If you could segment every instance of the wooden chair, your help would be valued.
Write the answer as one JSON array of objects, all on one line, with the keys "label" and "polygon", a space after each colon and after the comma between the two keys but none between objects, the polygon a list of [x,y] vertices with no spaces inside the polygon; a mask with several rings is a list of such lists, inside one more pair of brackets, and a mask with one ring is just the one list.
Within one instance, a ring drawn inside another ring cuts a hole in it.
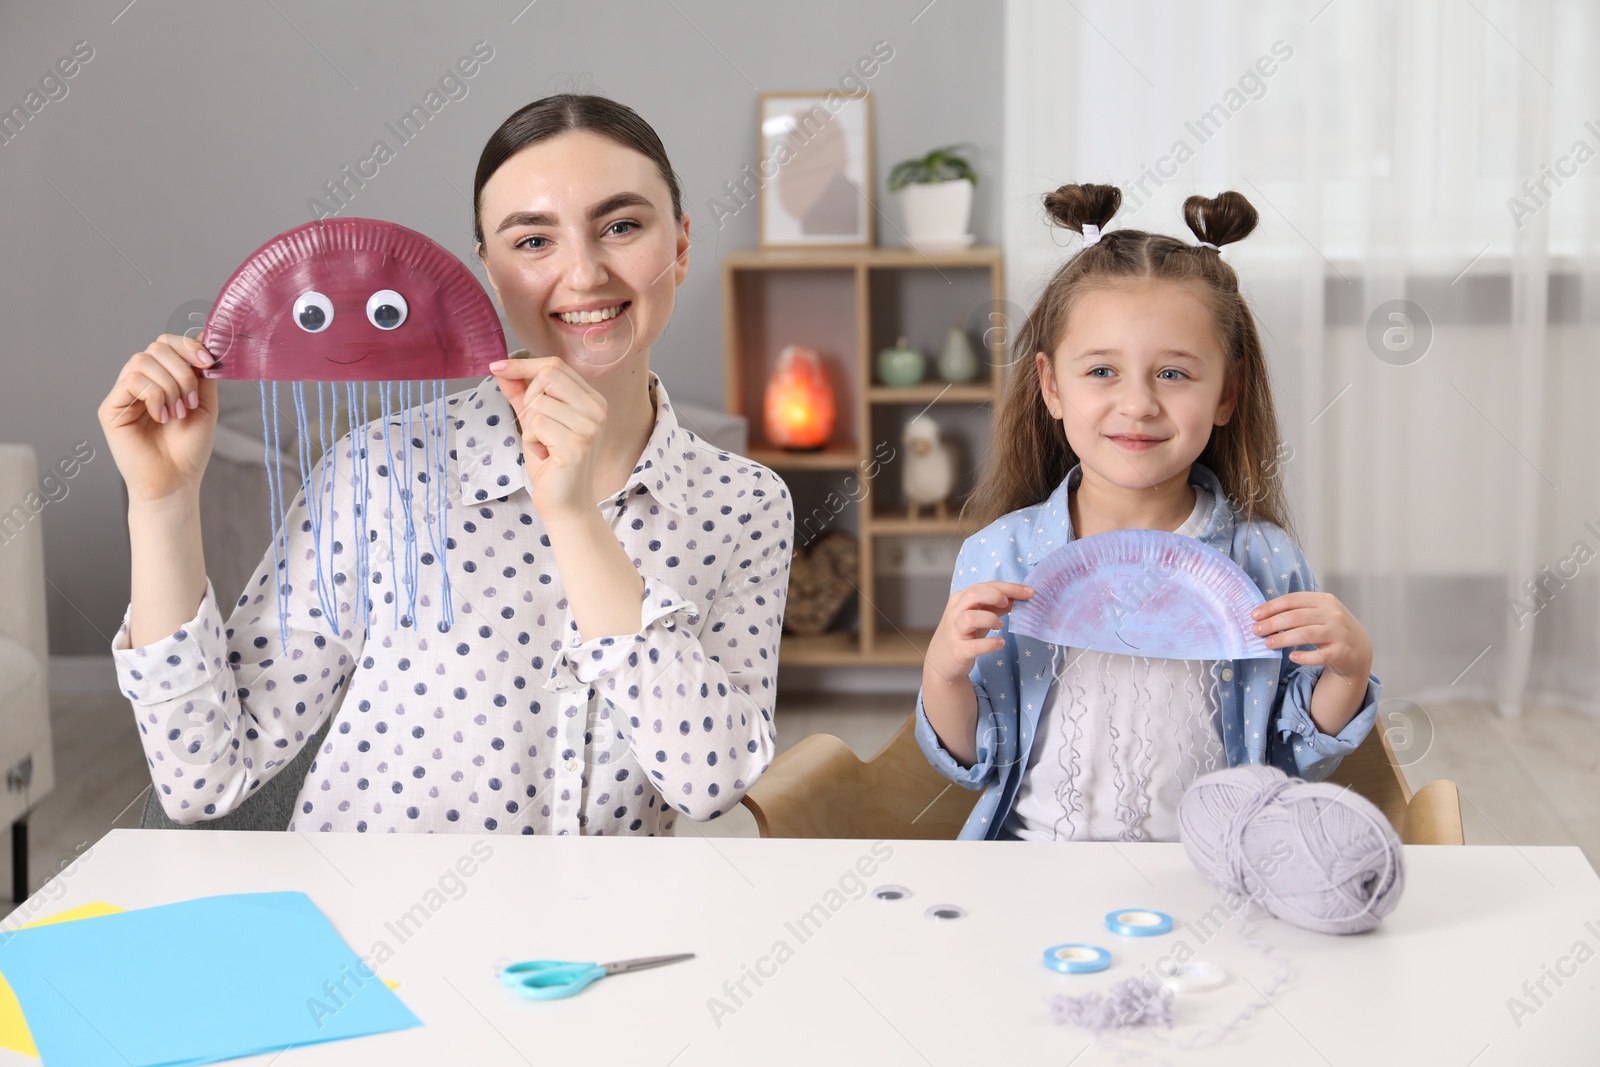
[{"label": "wooden chair", "polygon": [[1442,779],[1428,783],[1413,795],[1406,781],[1381,723],[1376,724],[1356,751],[1345,757],[1326,781],[1347,786],[1370,801],[1383,812],[1406,844],[1461,845],[1464,841],[1458,789],[1453,781]]},{"label": "wooden chair", "polygon": [[[863,763],[840,739],[823,733],[808,736],[777,758],[742,801],[754,816],[760,836],[904,839],[955,839],[980,795],[949,782],[930,766],[916,742],[912,716],[879,752]],[[1375,804],[1394,825],[1403,842],[1410,844],[1462,844],[1463,840],[1458,793],[1453,781],[1435,780],[1413,795],[1398,767],[1384,732],[1376,726],[1355,752],[1345,758],[1328,781],[1346,785]]]},{"label": "wooden chair", "polygon": [[753,814],[761,837],[807,837],[886,839],[955,839],[980,794],[951,783],[931,767],[916,741],[912,715],[878,753],[863,763],[841,739],[827,734],[810,734],[777,758],[741,801]]}]

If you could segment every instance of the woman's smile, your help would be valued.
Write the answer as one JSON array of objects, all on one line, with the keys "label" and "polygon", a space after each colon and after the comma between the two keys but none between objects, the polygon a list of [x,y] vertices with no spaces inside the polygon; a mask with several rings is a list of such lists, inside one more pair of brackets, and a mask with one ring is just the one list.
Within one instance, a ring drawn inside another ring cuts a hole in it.
[{"label": "woman's smile", "polygon": [[555,326],[564,332],[575,336],[586,337],[599,333],[606,333],[622,321],[626,312],[633,305],[631,300],[593,302],[568,306],[551,313],[549,317]]}]

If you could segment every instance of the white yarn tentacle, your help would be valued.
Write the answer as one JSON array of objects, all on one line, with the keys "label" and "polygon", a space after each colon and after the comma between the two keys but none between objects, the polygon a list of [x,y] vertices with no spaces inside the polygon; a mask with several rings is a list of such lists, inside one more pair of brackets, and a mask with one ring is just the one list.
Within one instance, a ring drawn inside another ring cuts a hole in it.
[{"label": "white yarn tentacle", "polygon": [[[1052,830],[1055,840],[1079,840],[1076,816],[1084,810],[1082,790],[1079,786],[1079,760],[1078,743],[1082,735],[1082,719],[1087,710],[1086,689],[1080,682],[1085,651],[1079,650],[1075,657],[1068,657],[1071,650],[1058,647],[1053,660],[1053,666],[1067,711],[1070,731],[1063,727],[1068,740],[1057,752],[1058,764],[1064,772],[1064,790],[1059,790],[1057,799],[1063,803],[1063,811]],[[1061,830],[1062,820],[1068,824],[1068,832],[1064,837]]]},{"label": "white yarn tentacle", "polygon": [[[1207,759],[1204,773],[1224,768],[1227,764],[1226,752],[1215,725],[1208,720],[1204,734]],[[1211,708],[1220,708],[1220,671],[1225,661],[1212,661],[1209,665],[1210,684],[1206,694],[1205,706]]]},{"label": "white yarn tentacle", "polygon": [[1133,840],[1149,840],[1146,823],[1150,816],[1153,805],[1151,786],[1156,744],[1151,732],[1153,693],[1150,684],[1150,676],[1155,668],[1149,657],[1139,657],[1144,669],[1144,682],[1140,685],[1136,672],[1134,678],[1136,696],[1142,704],[1142,719],[1138,734],[1140,744],[1137,763],[1134,770],[1136,790],[1133,800]]}]

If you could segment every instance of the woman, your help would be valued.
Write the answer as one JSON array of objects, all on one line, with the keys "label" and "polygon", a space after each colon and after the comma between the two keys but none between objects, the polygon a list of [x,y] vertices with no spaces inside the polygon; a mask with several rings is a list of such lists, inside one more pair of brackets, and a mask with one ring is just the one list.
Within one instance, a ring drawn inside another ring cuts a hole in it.
[{"label": "woman", "polygon": [[[134,704],[153,778],[168,816],[186,824],[227,814],[291,759],[329,716],[336,718],[300,791],[288,830],[670,834],[678,813],[710,820],[733,806],[771,761],[777,651],[792,543],[792,512],[784,483],[763,466],[708,446],[680,424],[648,360],[687,272],[689,228],[676,179],[656,132],[631,109],[595,95],[559,95],[536,101],[509,117],[488,141],[476,169],[475,246],[512,331],[533,356],[494,363],[492,378],[448,398],[450,550],[443,562],[421,555],[419,604],[438,604],[447,565],[455,625],[371,610],[369,631],[340,617],[335,639],[318,608],[311,535],[291,508],[283,557],[290,640],[281,650],[270,550],[224,626],[203,563],[197,498],[216,420],[216,383],[195,373],[211,359],[201,342],[168,333],[129,360],[98,414],[128,489],[133,578],[130,607],[112,647],[122,688]],[[375,536],[368,597],[391,603],[396,579]],[[367,450],[369,499],[388,499],[383,449]],[[349,435],[335,447],[345,514],[352,514]],[[390,521],[377,502],[368,534]]]}]

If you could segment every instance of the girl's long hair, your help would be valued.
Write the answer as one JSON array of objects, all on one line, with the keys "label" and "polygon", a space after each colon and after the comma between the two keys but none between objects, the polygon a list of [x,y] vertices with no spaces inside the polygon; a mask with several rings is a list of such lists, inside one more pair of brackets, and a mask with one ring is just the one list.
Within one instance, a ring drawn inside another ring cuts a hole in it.
[{"label": "girl's long hair", "polygon": [[[1056,271],[1013,341],[1011,370],[997,417],[993,446],[983,479],[963,506],[963,518],[970,526],[983,527],[1004,515],[1047,499],[1079,460],[1043,401],[1035,368],[1040,351],[1053,360],[1075,303],[1088,290],[1142,278],[1196,284],[1208,301],[1227,362],[1226,372],[1237,393],[1235,411],[1226,424],[1215,427],[1198,460],[1217,476],[1232,508],[1243,520],[1272,522],[1293,535],[1280,474],[1280,438],[1264,355],[1252,313],[1239,290],[1237,275],[1213,248],[1139,230],[1119,229],[1103,233],[1098,242],[1081,250]],[[1228,190],[1215,198],[1191,196],[1184,203],[1184,220],[1197,239],[1220,247],[1251,234],[1259,215],[1242,194]],[[1121,193],[1114,185],[1064,185],[1043,198],[1053,223],[1081,234],[1087,224],[1104,230],[1121,204]]]}]

